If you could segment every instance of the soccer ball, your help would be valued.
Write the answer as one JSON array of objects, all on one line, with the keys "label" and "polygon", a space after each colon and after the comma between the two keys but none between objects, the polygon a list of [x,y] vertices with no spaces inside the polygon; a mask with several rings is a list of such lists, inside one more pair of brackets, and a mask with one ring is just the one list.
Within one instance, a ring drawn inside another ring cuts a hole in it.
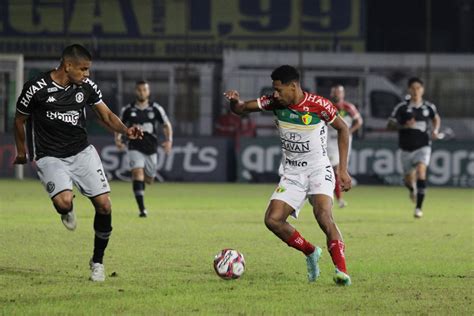
[{"label": "soccer ball", "polygon": [[215,256],[214,261],[214,268],[218,276],[222,278],[227,280],[232,279],[236,279],[242,276],[244,272],[245,268],[245,260],[243,255],[236,250],[232,249],[223,249]]}]

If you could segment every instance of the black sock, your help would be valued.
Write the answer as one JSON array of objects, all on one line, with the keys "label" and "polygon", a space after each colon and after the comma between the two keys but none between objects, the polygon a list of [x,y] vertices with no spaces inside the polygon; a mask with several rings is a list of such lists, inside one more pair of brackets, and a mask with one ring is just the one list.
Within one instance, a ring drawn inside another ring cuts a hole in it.
[{"label": "black sock", "polygon": [[417,180],[417,184],[416,182],[417,187],[417,191],[416,208],[417,208],[421,209],[425,195],[426,187],[426,180]]},{"label": "black sock", "polygon": [[414,189],[413,186],[411,184],[407,184],[405,181],[405,185],[411,193],[412,191],[413,193]]},{"label": "black sock", "polygon": [[144,199],[145,182],[144,181],[140,181],[134,180],[133,183],[133,189],[135,196],[140,212],[142,212],[145,210]]},{"label": "black sock", "polygon": [[104,252],[108,244],[109,238],[111,234],[112,230],[111,221],[111,214],[106,215],[102,214],[96,212],[94,220],[95,239],[94,240],[94,249],[92,261],[95,263],[102,263],[103,261]]}]

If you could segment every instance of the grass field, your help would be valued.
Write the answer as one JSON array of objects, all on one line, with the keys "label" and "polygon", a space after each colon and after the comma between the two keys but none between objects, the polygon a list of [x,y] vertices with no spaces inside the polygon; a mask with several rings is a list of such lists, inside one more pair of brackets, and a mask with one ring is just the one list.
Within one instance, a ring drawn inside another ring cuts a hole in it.
[{"label": "grass field", "polygon": [[[114,229],[104,261],[108,277],[105,283],[88,282],[88,263],[92,250],[93,233],[92,228],[93,212],[89,200],[78,195],[74,204],[78,217],[78,229],[71,233],[63,227],[39,181],[0,180],[0,306],[3,315],[160,314],[342,314],[414,314],[473,315],[474,263],[473,228],[473,190],[464,189],[430,188],[425,203],[425,218],[418,220],[412,218],[412,205],[404,188],[358,186],[346,195],[350,206],[344,209],[335,209],[335,217],[345,237],[347,261],[354,285],[348,288],[336,287],[332,280],[333,267],[323,237],[307,205],[300,215],[300,219],[292,222],[305,238],[323,247],[322,276],[316,283],[310,284],[306,281],[306,267],[303,255],[288,247],[271,234],[263,224],[263,215],[274,185],[226,184],[187,184],[173,183],[157,184],[145,190],[149,218],[138,218],[130,183],[112,182],[113,222]],[[221,248],[234,247],[245,255],[247,266],[244,276],[239,280],[225,281],[218,278],[212,268],[213,257]]]}]

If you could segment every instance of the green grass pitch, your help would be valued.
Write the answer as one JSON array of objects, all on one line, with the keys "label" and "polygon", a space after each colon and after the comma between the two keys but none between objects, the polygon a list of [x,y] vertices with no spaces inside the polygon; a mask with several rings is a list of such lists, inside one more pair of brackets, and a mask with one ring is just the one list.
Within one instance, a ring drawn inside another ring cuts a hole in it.
[{"label": "green grass pitch", "polygon": [[[429,188],[424,207],[425,217],[416,221],[412,215],[413,207],[404,188],[394,187],[358,186],[346,195],[349,207],[334,210],[336,220],[345,237],[348,266],[354,284],[349,288],[336,287],[332,281],[333,266],[325,245],[325,239],[315,221],[308,205],[302,210],[299,220],[290,220],[305,238],[323,248],[321,279],[310,285],[306,280],[305,256],[281,243],[263,224],[263,214],[275,185],[174,183],[159,183],[145,189],[149,218],[138,218],[130,182],[112,182],[113,232],[105,258],[107,280],[103,283],[89,282],[88,262],[91,256],[93,235],[92,225],[93,211],[89,200],[76,192],[75,207],[78,217],[78,229],[70,233],[62,225],[39,181],[0,180],[0,305],[2,315],[29,315],[191,314],[285,314],[290,315],[313,314],[423,314],[456,315],[473,314],[474,262],[473,229],[473,189]],[[247,267],[242,279],[227,281],[218,279],[212,266],[214,254],[226,247],[236,248],[245,255]]]}]

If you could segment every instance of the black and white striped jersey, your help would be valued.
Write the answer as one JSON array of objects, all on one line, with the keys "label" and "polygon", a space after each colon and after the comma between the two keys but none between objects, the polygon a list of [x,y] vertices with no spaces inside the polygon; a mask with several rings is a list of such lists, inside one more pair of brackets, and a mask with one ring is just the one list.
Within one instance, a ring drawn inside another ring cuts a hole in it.
[{"label": "black and white striped jersey", "polygon": [[94,106],[102,101],[102,93],[96,84],[89,79],[85,79],[82,85],[73,84],[63,87],[52,80],[50,71],[39,75],[25,83],[22,92],[17,101],[16,110],[20,113],[29,116],[32,124],[34,160],[47,156],[62,158],[77,154],[89,145],[85,123],[85,105]]},{"label": "black and white striped jersey", "polygon": [[144,133],[143,139],[130,140],[128,146],[129,150],[136,150],[148,155],[156,153],[158,144],[158,129],[161,124],[171,124],[166,113],[162,106],[155,102],[151,102],[146,108],[139,108],[135,103],[129,104],[122,109],[121,118],[125,125],[129,127],[133,126],[137,126],[141,127]]}]

